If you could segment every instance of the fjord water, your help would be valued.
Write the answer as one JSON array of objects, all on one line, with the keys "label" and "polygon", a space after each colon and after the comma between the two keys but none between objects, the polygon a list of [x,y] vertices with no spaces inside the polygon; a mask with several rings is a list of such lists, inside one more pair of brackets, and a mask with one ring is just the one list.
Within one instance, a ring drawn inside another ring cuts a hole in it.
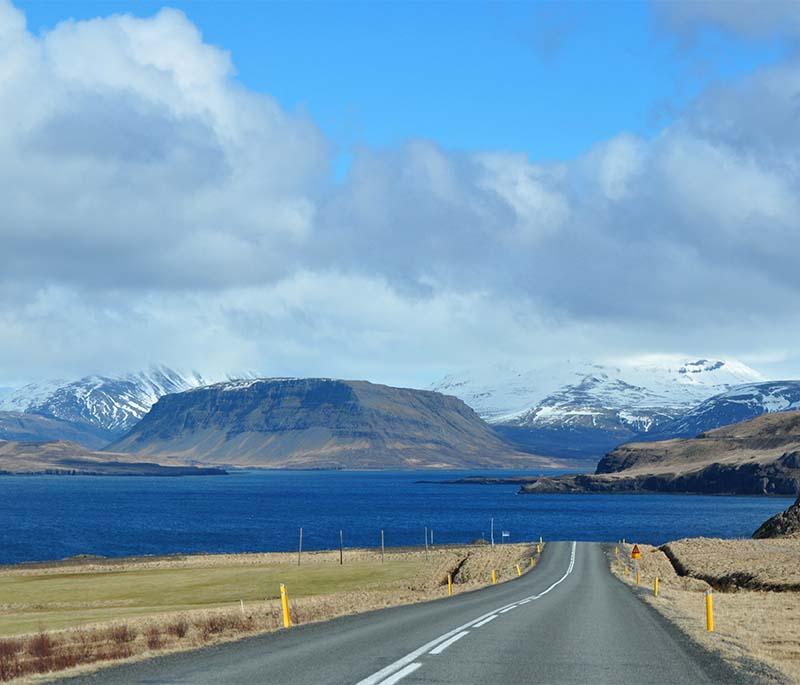
[{"label": "fjord water", "polygon": [[344,530],[345,546],[379,546],[381,529],[385,529],[386,546],[424,545],[424,526],[433,529],[435,543],[470,542],[490,534],[490,517],[494,517],[496,542],[506,530],[511,542],[534,538],[604,541],[622,538],[655,544],[688,536],[748,537],[762,521],[791,504],[791,498],[723,497],[671,495],[518,495],[515,485],[463,485],[420,483],[420,479],[444,480],[472,475],[515,475],[508,472],[347,472],[249,471],[218,477],[158,478],[154,477],[0,476],[0,563],[50,560],[83,554],[110,556],[153,555],[200,552],[288,551],[297,548],[298,528],[303,527],[303,549],[336,548],[340,529]]}]

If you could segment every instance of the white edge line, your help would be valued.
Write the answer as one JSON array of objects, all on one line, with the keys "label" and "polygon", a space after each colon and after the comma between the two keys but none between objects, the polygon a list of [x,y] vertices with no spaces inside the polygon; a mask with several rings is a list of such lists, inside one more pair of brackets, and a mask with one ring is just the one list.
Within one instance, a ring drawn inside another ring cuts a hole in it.
[{"label": "white edge line", "polygon": [[440,644],[428,653],[432,655],[436,655],[440,654],[450,646],[457,641],[469,634],[469,631],[462,631],[448,640]]},{"label": "white edge line", "polygon": [[[498,612],[497,608],[434,639],[377,672],[360,681],[355,685],[377,685],[397,671],[403,668],[442,642],[456,634],[473,626],[484,619]],[[570,563],[564,575],[540,594],[531,596],[523,599],[535,600],[542,597],[564,581],[571,573],[574,567],[576,547],[576,541],[572,545]],[[505,605],[501,610],[509,606]]]},{"label": "white edge line", "polygon": [[393,685],[412,673],[422,666],[422,664],[418,662],[416,663],[411,663],[382,682],[381,685]]},{"label": "white edge line", "polygon": [[477,628],[482,627],[482,626],[487,624],[498,617],[497,614],[493,614],[487,618],[473,625],[473,628]]},{"label": "white edge line", "polygon": [[513,605],[513,606],[508,607],[498,612],[499,614],[503,614],[508,612],[512,610],[517,608],[517,605]]}]

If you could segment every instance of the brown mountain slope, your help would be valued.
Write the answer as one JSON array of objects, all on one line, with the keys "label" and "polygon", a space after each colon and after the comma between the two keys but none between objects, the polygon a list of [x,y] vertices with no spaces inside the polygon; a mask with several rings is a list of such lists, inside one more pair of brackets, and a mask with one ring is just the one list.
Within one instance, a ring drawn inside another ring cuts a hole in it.
[{"label": "brown mountain slope", "polygon": [[390,387],[366,382],[323,379],[260,379],[219,384],[163,397],[133,430],[107,449],[194,463],[272,468],[337,468],[370,469],[403,468],[547,467],[560,465],[551,459],[519,453],[501,439],[461,400],[434,392]]},{"label": "brown mountain slope", "polygon": [[647,443],[630,443],[616,448],[600,461],[594,474],[532,479],[521,490],[527,493],[550,492],[635,492],[639,491],[688,492],[719,494],[760,494],[793,495],[800,491],[800,411],[764,415],[751,420],[710,431],[692,439],[679,439]]},{"label": "brown mountain slope", "polygon": [[16,442],[0,440],[0,473],[5,474],[94,475],[145,475],[154,476],[205,475],[221,475],[225,472],[218,469],[202,469],[180,466],[169,466],[143,461],[125,454],[101,453],[94,452],[80,445],[66,441],[41,442]]}]

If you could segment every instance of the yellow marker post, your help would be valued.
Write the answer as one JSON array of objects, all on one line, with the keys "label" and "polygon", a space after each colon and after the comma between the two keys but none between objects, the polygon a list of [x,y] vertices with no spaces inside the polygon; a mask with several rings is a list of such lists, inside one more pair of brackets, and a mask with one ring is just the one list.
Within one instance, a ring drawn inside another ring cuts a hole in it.
[{"label": "yellow marker post", "polygon": [[713,598],[711,590],[707,590],[705,599],[706,601],[706,623],[708,632],[714,632],[713,602]]},{"label": "yellow marker post", "polygon": [[636,585],[639,586],[640,584],[640,573],[637,567],[636,572]]},{"label": "yellow marker post", "polygon": [[619,555],[619,550],[618,546],[615,545],[614,550],[615,557],[618,557]]},{"label": "yellow marker post", "polygon": [[536,545],[536,550],[537,554],[540,554],[541,552],[541,545],[539,544]]},{"label": "yellow marker post", "polygon": [[283,627],[288,628],[292,626],[291,618],[289,610],[288,597],[288,593],[285,585],[281,583],[280,586],[281,604],[283,620]]},{"label": "yellow marker post", "polygon": [[452,596],[453,593],[452,588],[452,575],[448,573],[448,596]]},{"label": "yellow marker post", "polygon": [[519,564],[517,564],[516,567],[516,569],[518,577],[519,577],[522,575],[521,568]]},{"label": "yellow marker post", "polygon": [[659,579],[657,575],[654,580],[654,596],[658,598],[659,592]]},{"label": "yellow marker post", "polygon": [[496,576],[496,571],[493,569],[491,573],[491,576],[492,584],[496,584],[497,581]]}]

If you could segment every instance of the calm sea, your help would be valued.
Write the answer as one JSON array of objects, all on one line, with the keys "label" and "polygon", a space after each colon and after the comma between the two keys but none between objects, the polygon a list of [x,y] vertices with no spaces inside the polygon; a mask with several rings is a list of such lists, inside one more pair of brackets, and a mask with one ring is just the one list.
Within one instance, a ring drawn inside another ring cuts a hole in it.
[{"label": "calm sea", "polygon": [[453,485],[418,483],[418,479],[444,479],[475,475],[511,475],[485,472],[241,472],[222,477],[151,478],[147,477],[0,477],[0,563],[58,559],[81,554],[117,556],[197,552],[275,551],[296,549],[299,527],[303,527],[304,549],[336,548],[340,529],[344,531],[345,546],[378,546],[383,528],[387,546],[424,544],[424,526],[433,529],[435,543],[469,542],[490,535],[490,519],[494,517],[496,542],[506,530],[510,542],[542,536],[546,539],[615,540],[622,538],[655,544],[686,536],[747,537],[765,519],[788,506],[792,499],[663,495],[516,495],[517,486]]}]

